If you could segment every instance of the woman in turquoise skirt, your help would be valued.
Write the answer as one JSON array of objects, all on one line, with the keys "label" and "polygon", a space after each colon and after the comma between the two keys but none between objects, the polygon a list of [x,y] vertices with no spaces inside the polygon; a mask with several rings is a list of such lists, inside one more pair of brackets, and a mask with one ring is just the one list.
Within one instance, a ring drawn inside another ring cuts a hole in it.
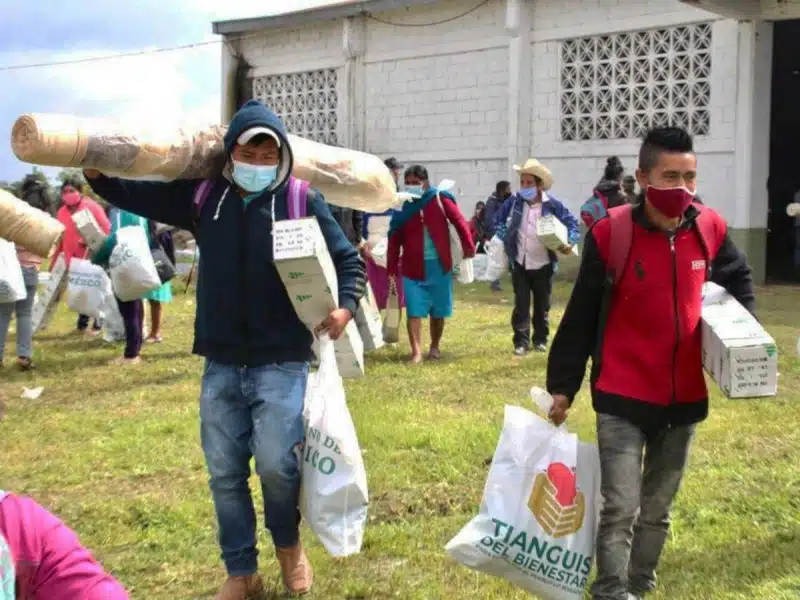
[{"label": "woman in turquoise skirt", "polygon": [[[145,341],[149,343],[158,343],[162,342],[161,331],[163,312],[163,305],[172,302],[172,288],[170,280],[158,288],[143,296],[149,303],[151,319],[151,326],[149,335]],[[159,231],[155,223],[151,221],[148,224],[148,230],[151,247],[160,246],[172,263],[176,265],[173,239],[170,230]]]}]

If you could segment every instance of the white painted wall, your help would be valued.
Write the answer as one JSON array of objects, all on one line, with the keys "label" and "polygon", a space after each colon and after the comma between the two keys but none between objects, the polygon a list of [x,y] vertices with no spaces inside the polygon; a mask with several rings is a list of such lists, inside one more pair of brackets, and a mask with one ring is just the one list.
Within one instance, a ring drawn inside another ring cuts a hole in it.
[{"label": "white painted wall", "polygon": [[431,27],[413,27],[413,24],[439,22],[460,14],[475,6],[474,0],[446,0],[435,6],[393,11],[375,15],[378,19],[399,25],[389,25],[370,19],[366,21],[365,90],[365,150],[384,157],[395,156],[407,164],[418,162],[426,165],[434,182],[447,177],[456,181],[458,198],[464,214],[471,215],[476,202],[487,198],[497,180],[505,178],[507,172],[508,96],[508,39],[504,30],[505,0],[494,0],[461,19]]},{"label": "white painted wall", "polygon": [[[608,156],[617,155],[631,172],[635,169],[639,140],[561,141],[559,116],[560,60],[561,40],[605,33],[660,28],[682,24],[713,21],[713,15],[669,0],[568,0],[564,2],[538,2],[534,4],[533,19],[532,132],[532,154],[550,167],[555,178],[554,193],[573,210],[577,211],[601,176]],[[733,20],[714,21],[711,93],[711,135],[699,137],[696,141],[699,161],[699,187],[705,201],[729,218],[735,217],[734,163],[737,80],[737,25]],[[580,14],[583,25],[575,26],[575,14]]]},{"label": "white painted wall", "polygon": [[[506,0],[493,0],[461,19],[433,27],[412,26],[451,18],[475,6],[474,0],[444,0],[437,5],[392,11],[374,15],[389,25],[366,18],[359,27],[363,39],[356,59],[343,48],[343,22],[323,22],[297,29],[275,30],[240,42],[245,58],[255,67],[252,74],[257,76],[332,67],[340,67],[340,120],[351,123],[357,145],[380,156],[396,156],[406,163],[421,162],[427,166],[434,180],[455,178],[463,211],[470,215],[476,201],[486,199],[497,180],[509,178],[511,163],[522,161],[528,156],[515,156],[509,142],[511,68]],[[759,210],[746,210],[742,178],[736,176],[736,141],[748,128],[737,122],[737,99],[741,94],[738,24],[730,20],[715,20],[714,15],[673,0],[528,0],[517,3],[518,10],[529,11],[531,75],[529,111],[530,129],[530,154],[547,163],[555,175],[554,193],[576,212],[599,178],[607,157],[616,154],[632,171],[639,145],[637,140],[561,142],[559,112],[560,42],[565,39],[605,33],[666,27],[681,24],[714,21],[711,93],[711,131],[696,141],[700,164],[700,190],[709,205],[718,209],[736,227],[763,226]],[[785,10],[777,0],[762,0],[766,10]],[[355,73],[351,78],[344,77],[345,65]],[[753,101],[763,109],[763,95]],[[754,178],[744,189],[752,189]]]}]

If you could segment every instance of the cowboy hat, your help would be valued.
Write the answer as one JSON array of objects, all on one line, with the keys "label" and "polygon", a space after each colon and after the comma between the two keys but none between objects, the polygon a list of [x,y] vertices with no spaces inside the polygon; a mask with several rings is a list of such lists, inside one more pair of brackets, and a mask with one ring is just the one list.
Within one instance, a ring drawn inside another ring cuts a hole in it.
[{"label": "cowboy hat", "polygon": [[533,158],[529,158],[522,166],[517,165],[513,165],[513,169],[521,174],[530,174],[535,176],[542,180],[543,188],[544,190],[548,190],[552,187],[553,179],[551,172],[537,160]]}]

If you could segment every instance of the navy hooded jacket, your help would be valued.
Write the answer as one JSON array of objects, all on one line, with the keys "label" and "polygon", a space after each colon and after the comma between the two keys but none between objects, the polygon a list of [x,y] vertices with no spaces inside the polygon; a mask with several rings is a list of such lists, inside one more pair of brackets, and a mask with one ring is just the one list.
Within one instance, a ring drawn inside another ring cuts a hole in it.
[{"label": "navy hooded jacket", "polygon": [[[259,101],[253,100],[244,105],[234,117],[225,136],[225,151],[229,156],[241,132],[256,126],[269,127],[281,140],[281,155],[275,183],[245,205],[235,186],[222,175],[216,178],[200,214],[196,216],[193,199],[200,180],[178,180],[171,182],[128,181],[103,176],[89,180],[93,190],[112,204],[152,220],[193,232],[200,250],[194,347],[193,352],[219,363],[251,367],[312,359],[312,335],[298,317],[273,262],[272,216],[271,208],[274,195],[275,220],[288,219],[287,182],[292,169],[293,159],[283,122]],[[339,306],[355,313],[364,279],[364,269],[357,252],[334,219],[321,193],[313,189],[309,191],[307,213],[317,219],[336,269],[338,280]]]}]

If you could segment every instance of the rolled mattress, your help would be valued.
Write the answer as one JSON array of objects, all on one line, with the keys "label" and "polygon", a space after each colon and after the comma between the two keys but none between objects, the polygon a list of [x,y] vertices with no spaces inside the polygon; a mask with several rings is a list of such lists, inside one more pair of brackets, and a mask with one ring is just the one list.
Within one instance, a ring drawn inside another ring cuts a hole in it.
[{"label": "rolled mattress", "polygon": [[[98,170],[109,175],[123,178],[168,180],[210,178],[218,170],[223,151],[224,126],[212,126],[198,130],[175,128],[138,128],[111,120],[52,114],[25,114],[18,118],[12,127],[11,142],[13,153],[21,160],[33,164]],[[382,212],[397,205],[395,184],[391,174],[379,157],[359,151],[329,146],[297,136],[288,135],[294,158],[293,175],[308,182],[322,192],[329,203],[366,212]]]},{"label": "rolled mattress", "polygon": [[12,242],[41,257],[47,258],[53,249],[60,241],[65,229],[64,225],[45,212],[33,207],[4,190],[0,190],[0,237]]}]

